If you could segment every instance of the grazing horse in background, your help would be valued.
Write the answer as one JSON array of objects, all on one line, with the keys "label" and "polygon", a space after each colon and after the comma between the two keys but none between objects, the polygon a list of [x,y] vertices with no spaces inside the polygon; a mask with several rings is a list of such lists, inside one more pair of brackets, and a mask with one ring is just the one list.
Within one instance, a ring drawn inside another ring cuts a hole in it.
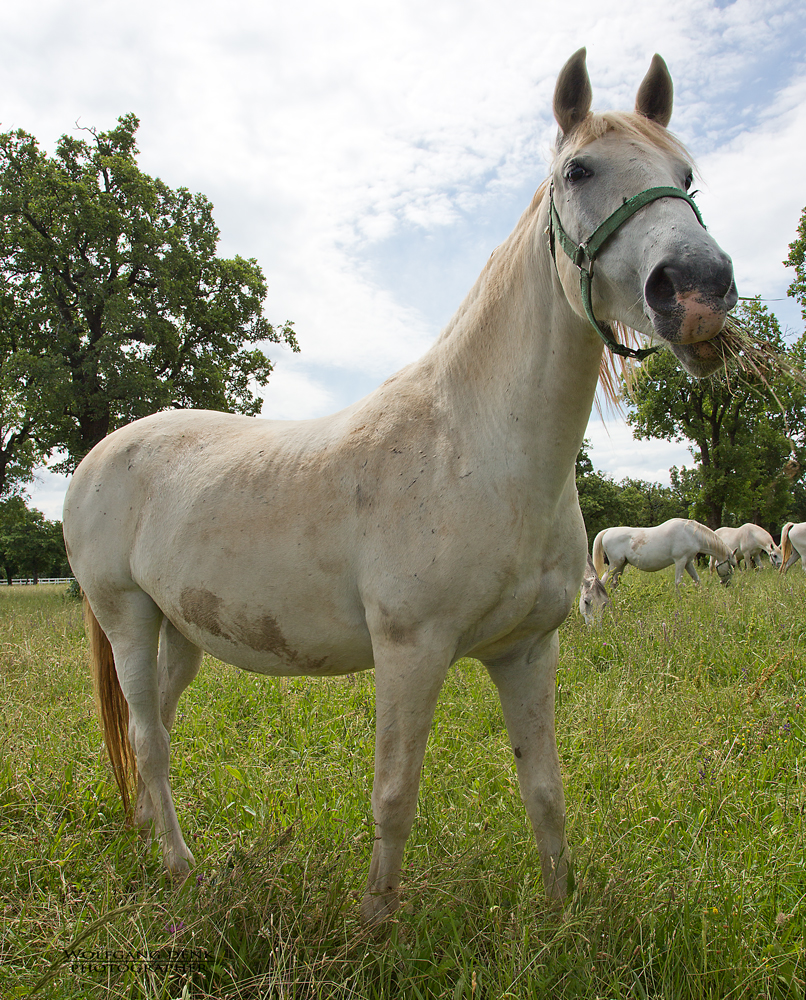
[{"label": "grazing horse in background", "polygon": [[679,586],[685,569],[696,584],[700,582],[695,566],[696,555],[703,552],[716,558],[716,569],[723,584],[728,583],[736,564],[732,551],[711,529],[694,520],[674,518],[654,527],[613,527],[600,531],[594,540],[593,561],[597,574],[603,576],[606,558],[610,566],[603,578],[614,590],[627,564],[648,572],[658,571],[674,563],[675,569],[675,587]]},{"label": "grazing horse in background", "polygon": [[587,553],[587,562],[580,589],[579,610],[588,626],[594,625],[597,618],[601,616],[605,607],[612,607],[611,600],[595,569],[591,556]]},{"label": "grazing horse in background", "polygon": [[[761,553],[767,553],[773,566],[780,567],[782,560],[781,548],[775,543],[771,535],[764,528],[752,523],[746,523],[737,528],[731,527],[719,527],[715,532],[728,546],[733,552],[739,566],[744,558],[745,566],[748,570],[751,564],[757,569],[761,568]],[[714,573],[716,558],[712,556],[709,562],[710,571]]]},{"label": "grazing horse in background", "polygon": [[806,572],[806,522],[795,523],[788,522],[783,526],[781,538],[782,561],[779,572],[785,573],[799,558],[803,558],[803,568]]},{"label": "grazing horse in background", "polygon": [[666,343],[690,373],[704,376],[722,363],[717,337],[737,298],[731,262],[708,233],[686,192],[693,176],[690,157],[666,129],[672,109],[672,82],[663,60],[656,55],[637,95],[635,112],[593,114],[584,48],[568,60],[557,81],[553,109],[560,129],[551,174],[431,349],[360,401],[327,418],[282,423],[202,410],[162,412],[120,428],[95,447],[76,470],[65,499],[64,530],[71,566],[87,598],[93,663],[107,744],[123,797],[137,773],[136,824],[147,830],[153,822],[168,870],[182,875],[194,861],[180,830],[169,783],[169,734],[180,695],[199,670],[203,652],[259,674],[322,677],[375,668],[376,698],[375,766],[372,805],[376,833],[361,916],[373,924],[395,911],[403,851],[415,814],[420,772],[437,698],[450,666],[461,657],[478,657],[498,688],[524,802],[537,840],[545,891],[553,899],[566,896],[569,860],[563,787],[555,738],[554,701],[559,626],[568,614],[585,567],[586,535],[575,489],[575,461],[589,419],[602,361],[602,338],[615,344],[616,322]]}]

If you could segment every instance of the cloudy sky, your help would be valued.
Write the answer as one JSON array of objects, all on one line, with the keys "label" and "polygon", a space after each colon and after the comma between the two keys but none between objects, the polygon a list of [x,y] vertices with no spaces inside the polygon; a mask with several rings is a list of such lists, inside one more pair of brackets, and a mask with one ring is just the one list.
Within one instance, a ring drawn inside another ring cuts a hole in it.
[{"label": "cloudy sky", "polygon": [[[574,3],[539,0],[363,0],[275,2],[146,0],[131,5],[98,0],[30,0],[5,7],[0,42],[0,129],[24,128],[51,151],[60,135],[81,126],[109,129],[120,115],[133,111],[140,119],[140,166],[169,184],[203,192],[212,200],[221,234],[220,254],[257,258],[270,282],[265,314],[273,323],[294,319],[302,354],[271,346],[275,372],[265,393],[264,416],[295,418],[328,414],[357,399],[426,349],[461,301],[494,247],[507,236],[545,174],[555,133],[550,103],[557,72],[570,54],[585,44],[596,109],[629,108],[654,51],[664,55],[676,83],[673,128],[695,155],[701,174],[698,201],[710,231],[734,259],[740,295],[760,294],[794,335],[804,328],[799,311],[785,296],[791,273],[782,265],[806,201],[806,12],[802,0],[644,0],[578,0]],[[634,441],[622,418],[593,415],[588,432],[594,466],[613,475],[668,481],[668,466],[690,461],[685,445]],[[43,474],[31,498],[50,517],[59,517],[65,482]]]}]

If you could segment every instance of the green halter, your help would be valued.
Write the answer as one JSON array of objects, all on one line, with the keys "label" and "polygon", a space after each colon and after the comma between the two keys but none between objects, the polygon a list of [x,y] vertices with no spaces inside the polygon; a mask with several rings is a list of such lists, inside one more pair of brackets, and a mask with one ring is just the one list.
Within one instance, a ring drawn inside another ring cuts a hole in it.
[{"label": "green halter", "polygon": [[615,354],[640,360],[658,351],[658,347],[634,349],[618,343],[610,326],[604,322],[600,323],[594,316],[592,304],[592,282],[594,262],[605,243],[620,227],[629,218],[646,205],[660,198],[669,197],[684,199],[691,206],[700,224],[705,228],[699,209],[691,197],[686,192],[674,187],[656,187],[648,189],[624,201],[622,205],[600,224],[590,237],[581,244],[575,244],[564,231],[554,203],[552,185],[550,194],[549,247],[556,266],[555,247],[555,234],[563,250],[579,270],[581,295],[586,315],[596,331],[610,350]]}]

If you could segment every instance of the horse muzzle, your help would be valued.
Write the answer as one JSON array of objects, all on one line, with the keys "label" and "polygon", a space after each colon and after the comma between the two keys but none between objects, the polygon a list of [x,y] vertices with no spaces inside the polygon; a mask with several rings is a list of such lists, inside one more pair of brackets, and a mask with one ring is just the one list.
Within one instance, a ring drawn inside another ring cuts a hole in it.
[{"label": "horse muzzle", "polygon": [[731,259],[719,250],[717,255],[709,260],[684,264],[662,263],[653,268],[644,285],[644,296],[656,333],[670,344],[688,345],[702,343],[718,335],[722,329],[728,312],[735,306],[738,298]]},{"label": "horse muzzle", "polygon": [[693,259],[682,264],[669,262],[656,265],[645,282],[644,295],[647,310],[656,334],[664,340],[687,371],[698,377],[709,374],[723,363],[723,356],[714,342],[722,330],[728,314],[738,300],[731,259],[715,246],[704,261],[701,255],[692,254]]}]

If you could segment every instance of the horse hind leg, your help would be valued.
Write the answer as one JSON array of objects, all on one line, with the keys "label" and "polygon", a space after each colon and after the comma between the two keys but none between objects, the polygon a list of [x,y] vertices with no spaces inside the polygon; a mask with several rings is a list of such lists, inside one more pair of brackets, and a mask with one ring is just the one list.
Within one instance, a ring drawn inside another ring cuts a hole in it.
[{"label": "horse hind leg", "polygon": [[606,573],[601,579],[602,584],[606,582],[612,592],[616,589],[627,566],[626,560],[611,563]]},{"label": "horse hind leg", "polygon": [[129,732],[143,789],[143,804],[147,793],[151,803],[151,813],[161,845],[165,867],[172,873],[184,874],[195,861],[184,841],[177,819],[169,785],[170,736],[161,718],[160,704],[161,700],[157,659],[159,630],[164,615],[147,594],[138,590],[123,592],[105,600],[96,611],[96,616],[112,647],[118,680],[129,710]]},{"label": "horse hind leg", "polygon": [[[165,618],[161,624],[157,665],[160,700],[160,719],[169,734],[175,721],[177,706],[180,696],[197,675],[204,652],[188,640]],[[133,821],[145,838],[150,838],[156,814],[147,786],[138,770],[136,802]],[[131,732],[130,739],[135,735]]]}]

